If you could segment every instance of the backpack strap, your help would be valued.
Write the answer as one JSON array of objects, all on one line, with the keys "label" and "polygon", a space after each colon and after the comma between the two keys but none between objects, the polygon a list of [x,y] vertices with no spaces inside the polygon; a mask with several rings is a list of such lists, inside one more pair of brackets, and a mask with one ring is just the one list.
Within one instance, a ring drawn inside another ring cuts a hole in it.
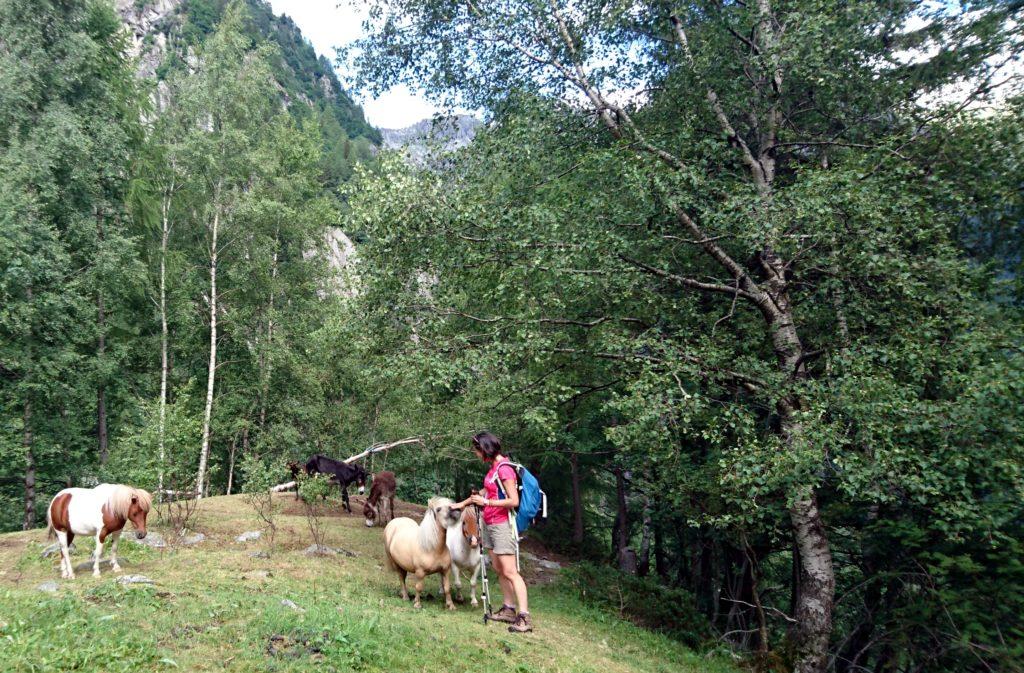
[{"label": "backpack strap", "polygon": [[519,479],[518,472],[516,472],[517,464],[507,460],[501,462],[495,467],[495,471],[493,476],[490,481],[495,484],[499,494],[504,498],[508,496],[504,492],[504,491],[501,481],[499,477],[500,467],[506,465],[511,466],[516,474],[516,480],[518,486]]}]

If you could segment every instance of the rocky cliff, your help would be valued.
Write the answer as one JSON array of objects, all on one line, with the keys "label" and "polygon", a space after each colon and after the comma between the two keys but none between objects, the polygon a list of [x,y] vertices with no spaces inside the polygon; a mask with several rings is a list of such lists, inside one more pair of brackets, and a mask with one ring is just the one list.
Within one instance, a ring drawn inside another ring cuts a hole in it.
[{"label": "rocky cliff", "polygon": [[441,158],[444,154],[468,145],[481,125],[481,121],[469,115],[457,115],[449,117],[439,117],[423,120],[405,128],[397,129],[380,129],[384,148],[402,150],[411,162],[417,165],[429,165]]}]

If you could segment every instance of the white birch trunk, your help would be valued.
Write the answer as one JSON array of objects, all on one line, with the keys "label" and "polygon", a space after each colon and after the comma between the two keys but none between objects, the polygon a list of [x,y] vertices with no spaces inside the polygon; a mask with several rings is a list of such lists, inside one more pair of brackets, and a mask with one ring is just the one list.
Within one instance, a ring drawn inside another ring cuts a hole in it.
[{"label": "white birch trunk", "polygon": [[220,193],[221,185],[218,181],[214,196],[214,214],[211,231],[210,260],[210,350],[206,399],[203,426],[202,446],[196,484],[196,499],[203,498],[210,445],[210,435],[216,367],[217,341],[217,291],[216,286],[217,264],[217,244],[220,213]]},{"label": "white birch trunk", "polygon": [[162,222],[160,260],[160,278],[159,282],[160,298],[159,304],[161,321],[161,383],[159,405],[158,440],[159,456],[158,493],[164,492],[165,449],[165,430],[168,376],[168,329],[166,299],[166,260],[169,236],[169,220],[170,194],[175,187],[172,181],[171,192],[165,193],[162,204]]}]

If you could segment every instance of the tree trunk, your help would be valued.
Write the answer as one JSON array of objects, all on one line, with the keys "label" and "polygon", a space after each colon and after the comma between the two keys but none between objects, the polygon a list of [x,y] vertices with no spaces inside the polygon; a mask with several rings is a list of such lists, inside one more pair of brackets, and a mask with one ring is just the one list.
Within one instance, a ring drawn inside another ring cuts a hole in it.
[{"label": "tree trunk", "polygon": [[[108,446],[107,415],[105,389],[105,365],[104,361],[105,349],[105,308],[102,288],[97,289],[97,319],[98,335],[97,352],[101,373],[97,388],[97,429],[100,464],[105,465],[109,456]],[[102,211],[98,209],[96,216],[98,241],[102,244],[104,237]]]},{"label": "tree trunk", "polygon": [[274,332],[274,319],[275,285],[278,272],[278,258],[279,232],[275,232],[275,247],[272,259],[271,276],[271,283],[268,302],[268,317],[266,346],[260,356],[262,385],[259,418],[259,427],[261,434],[264,429],[272,368],[271,359],[271,351]]},{"label": "tree trunk", "polygon": [[[794,673],[823,673],[827,666],[828,647],[833,624],[835,582],[834,569],[825,526],[822,520],[813,486],[807,485],[798,488],[788,509],[800,560],[798,595],[794,617],[798,621],[794,630],[797,659],[794,665]],[[804,350],[796,328],[795,319],[786,289],[785,270],[780,260],[770,251],[761,253],[762,264],[769,277],[767,283],[773,306],[765,312],[773,345],[781,372],[793,383],[807,377]],[[804,405],[798,397],[788,395],[780,398],[777,404],[780,420],[780,431],[787,450],[794,454],[803,451],[804,428],[795,416]]]},{"label": "tree trunk", "polygon": [[576,452],[570,453],[572,498],[573,504],[573,517],[572,540],[573,545],[577,547],[581,546],[584,540],[583,511],[583,507],[581,491],[581,479],[579,467],[579,458]]},{"label": "tree trunk", "polygon": [[637,574],[637,560],[635,551],[629,548],[629,525],[626,495],[626,479],[622,468],[615,468],[616,480],[617,514],[613,531],[613,546],[618,567],[622,571],[633,575]]},{"label": "tree trunk", "polygon": [[[105,387],[101,376],[101,380],[97,387],[97,429],[100,464],[105,465],[108,459],[108,445],[107,416],[105,392]],[[97,294],[98,323],[99,331],[97,353],[102,369],[105,350],[105,313],[102,291]]]},{"label": "tree trunk", "polygon": [[232,495],[233,479],[233,471],[235,462],[236,442],[237,435],[232,438],[229,450],[229,466],[227,486],[226,495]]},{"label": "tree trunk", "polygon": [[664,529],[661,517],[654,518],[654,526],[653,530],[654,540],[655,571],[663,584],[669,584],[670,580],[668,559],[666,553],[664,542]]},{"label": "tree trunk", "polygon": [[[161,383],[159,405],[158,440],[159,460],[158,482],[160,495],[164,489],[164,474],[166,458],[165,451],[165,434],[168,376],[169,372],[168,349],[168,328],[166,298],[166,263],[169,235],[169,221],[170,193],[166,193],[162,201],[162,223],[160,256],[159,303],[161,323]],[[172,180],[171,187],[173,193],[174,184]]]},{"label": "tree trunk", "polygon": [[832,628],[835,582],[832,558],[814,492],[809,486],[801,493],[789,509],[801,560],[799,594],[795,616],[797,621],[796,632],[797,661],[794,668],[797,673],[820,673],[826,669],[828,647]]},{"label": "tree trunk", "polygon": [[211,230],[210,261],[210,348],[205,410],[204,415],[202,444],[196,484],[196,496],[198,500],[203,497],[209,456],[211,424],[216,367],[217,345],[217,293],[216,284],[218,252],[217,244],[220,215],[219,195],[221,190],[219,182],[214,194],[214,215]]},{"label": "tree trunk", "polygon": [[649,498],[645,500],[642,516],[642,535],[638,559],[637,570],[639,576],[644,577],[649,574],[650,566],[651,530],[651,510]]},{"label": "tree trunk", "polygon": [[24,507],[23,530],[29,530],[35,528],[36,516],[35,512],[36,490],[36,472],[35,459],[33,453],[33,436],[31,422],[31,402],[26,398],[23,410],[23,443],[26,465],[24,484]]}]

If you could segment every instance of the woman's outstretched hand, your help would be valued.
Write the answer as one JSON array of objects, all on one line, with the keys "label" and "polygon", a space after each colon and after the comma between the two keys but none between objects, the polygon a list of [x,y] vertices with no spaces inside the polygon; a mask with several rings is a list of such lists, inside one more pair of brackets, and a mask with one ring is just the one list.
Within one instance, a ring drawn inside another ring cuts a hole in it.
[{"label": "woman's outstretched hand", "polygon": [[475,494],[470,495],[466,502],[468,502],[478,506],[485,506],[485,498],[478,494],[474,493]]}]

